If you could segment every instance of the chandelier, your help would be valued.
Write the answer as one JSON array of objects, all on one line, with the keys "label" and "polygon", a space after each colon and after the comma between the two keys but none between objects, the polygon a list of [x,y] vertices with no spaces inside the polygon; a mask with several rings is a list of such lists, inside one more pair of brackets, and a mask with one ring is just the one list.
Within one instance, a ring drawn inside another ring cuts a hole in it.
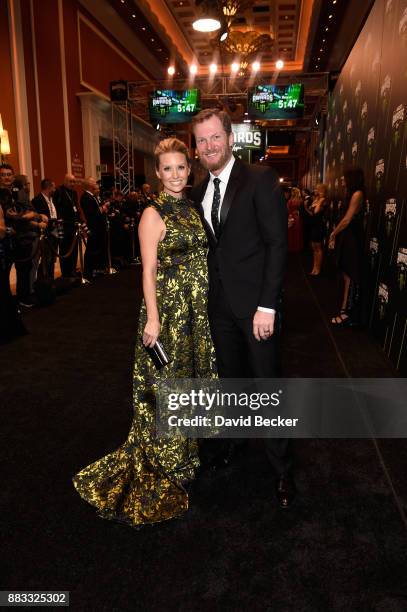
[{"label": "chandelier", "polygon": [[222,46],[224,51],[235,58],[239,57],[240,66],[238,74],[242,76],[245,74],[249,61],[261,52],[270,50],[273,44],[273,38],[268,34],[261,34],[254,30],[244,31],[232,30]]}]

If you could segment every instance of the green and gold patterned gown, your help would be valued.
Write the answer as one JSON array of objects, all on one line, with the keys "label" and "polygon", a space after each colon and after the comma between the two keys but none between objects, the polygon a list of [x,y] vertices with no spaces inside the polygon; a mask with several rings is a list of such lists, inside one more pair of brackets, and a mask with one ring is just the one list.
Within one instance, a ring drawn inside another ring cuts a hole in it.
[{"label": "green and gold patterned gown", "polygon": [[[187,481],[192,479],[199,462],[196,442],[182,437],[159,437],[155,435],[155,396],[157,382],[162,379],[185,378],[211,378],[216,377],[214,348],[212,344],[207,316],[207,291],[208,285],[206,255],[207,240],[199,215],[186,199],[179,200],[162,192],[157,201],[150,204],[158,211],[166,226],[165,238],[158,244],[157,303],[161,323],[160,339],[172,361],[162,369],[157,371],[139,340],[136,344],[133,381],[134,419],[126,442],[118,449],[80,471],[73,479],[74,486],[83,498],[98,509],[101,516],[121,521],[135,526],[157,522],[179,516],[188,509],[188,495],[184,486]],[[138,341],[142,336],[146,322],[146,308],[143,300],[139,320]]]}]

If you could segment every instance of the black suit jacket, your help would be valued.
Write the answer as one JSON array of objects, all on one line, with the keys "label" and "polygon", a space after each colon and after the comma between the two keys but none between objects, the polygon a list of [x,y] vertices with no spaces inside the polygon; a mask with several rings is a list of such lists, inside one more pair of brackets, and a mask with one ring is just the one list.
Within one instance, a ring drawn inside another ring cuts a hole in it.
[{"label": "black suit jacket", "polygon": [[78,209],[78,197],[76,191],[65,187],[64,185],[60,185],[55,192],[53,199],[59,218],[64,220],[65,223],[73,225],[76,221],[80,221]]},{"label": "black suit jacket", "polygon": [[209,176],[191,191],[191,197],[199,211],[209,239],[208,265],[210,278],[209,301],[219,279],[222,283],[233,313],[239,318],[252,317],[258,306],[279,310],[280,306],[287,251],[287,207],[284,200],[277,175],[271,167],[248,165],[236,159],[232,169],[221,208],[221,234],[218,242],[204,217],[202,203],[209,180]]},{"label": "black suit jacket", "polygon": [[36,212],[40,214],[46,215],[49,220],[51,217],[49,209],[47,202],[43,196],[42,193],[40,193],[32,199],[32,204]]},{"label": "black suit jacket", "polygon": [[89,229],[93,232],[97,232],[105,228],[105,218],[102,212],[100,211],[99,204],[96,198],[89,193],[85,191],[82,195],[80,201],[80,205],[84,214]]}]

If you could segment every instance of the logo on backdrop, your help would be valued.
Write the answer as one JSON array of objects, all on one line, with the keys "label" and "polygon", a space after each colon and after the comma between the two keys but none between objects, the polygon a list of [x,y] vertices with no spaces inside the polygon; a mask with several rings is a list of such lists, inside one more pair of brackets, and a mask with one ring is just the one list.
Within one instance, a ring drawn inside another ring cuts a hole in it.
[{"label": "logo on backdrop", "polygon": [[372,64],[372,72],[374,73],[378,71],[380,67],[380,53],[378,50],[375,55]]},{"label": "logo on backdrop", "polygon": [[376,183],[376,190],[379,191],[381,190],[383,180],[385,167],[384,160],[385,159],[379,159],[376,163],[375,173]]},{"label": "logo on backdrop", "polygon": [[342,135],[341,132],[338,132],[337,137],[337,143],[340,144],[342,139]]},{"label": "logo on backdrop", "polygon": [[406,114],[404,105],[400,104],[393,113],[392,123],[393,133],[393,140],[396,147],[398,142],[401,137]]},{"label": "logo on backdrop", "polygon": [[373,149],[375,142],[375,128],[373,127],[372,126],[368,132],[367,138],[368,152],[368,157],[370,158],[372,157]]},{"label": "logo on backdrop", "polygon": [[386,108],[389,100],[390,95],[391,83],[391,79],[390,75],[386,75],[384,79],[381,87],[381,91],[382,105],[384,109]]},{"label": "logo on backdrop", "polygon": [[359,80],[355,88],[355,98],[358,99],[361,93],[362,86],[361,81],[362,80]]},{"label": "logo on backdrop", "polygon": [[385,283],[380,283],[378,289],[378,303],[379,317],[381,321],[385,318],[388,306],[389,298],[389,294],[388,287]]},{"label": "logo on backdrop", "polygon": [[358,150],[358,144],[356,140],[352,145],[352,155],[353,161],[355,161],[357,156]]},{"label": "logo on backdrop", "polygon": [[399,34],[402,38],[404,44],[406,42],[407,32],[407,7],[406,7],[403,12],[402,16],[399,23]]},{"label": "logo on backdrop", "polygon": [[368,221],[370,216],[371,209],[370,211],[370,203],[368,199],[366,199],[365,204],[365,208],[363,218],[363,225],[365,232],[366,230],[368,225]]},{"label": "logo on backdrop", "polygon": [[[339,90],[339,95],[342,96],[344,90],[344,86],[342,82]],[[333,106],[334,107],[335,105],[335,100]]]},{"label": "logo on backdrop", "polygon": [[344,151],[342,151],[340,157],[340,162],[343,166],[344,163],[345,157]]},{"label": "logo on backdrop", "polygon": [[386,12],[386,15],[392,10],[393,0],[387,0],[385,12]]},{"label": "logo on backdrop", "polygon": [[402,291],[406,288],[407,284],[407,248],[402,247],[398,250],[397,259],[397,280],[400,291]]},{"label": "logo on backdrop", "polygon": [[377,238],[373,236],[370,240],[369,246],[370,256],[370,265],[372,272],[376,266],[378,261],[379,251],[379,243]]},{"label": "logo on backdrop", "polygon": [[367,101],[364,101],[364,102],[361,109],[361,116],[362,122],[365,122],[367,118],[368,114],[368,106]]},{"label": "logo on backdrop", "polygon": [[385,210],[385,222],[386,234],[388,238],[394,231],[396,221],[397,207],[397,202],[395,198],[391,198],[386,201]]},{"label": "logo on backdrop", "polygon": [[348,104],[347,100],[345,100],[343,106],[343,113],[344,119],[345,119],[348,108]]},{"label": "logo on backdrop", "polygon": [[349,120],[346,127],[346,131],[349,138],[351,137],[353,124],[351,119],[349,119]]}]

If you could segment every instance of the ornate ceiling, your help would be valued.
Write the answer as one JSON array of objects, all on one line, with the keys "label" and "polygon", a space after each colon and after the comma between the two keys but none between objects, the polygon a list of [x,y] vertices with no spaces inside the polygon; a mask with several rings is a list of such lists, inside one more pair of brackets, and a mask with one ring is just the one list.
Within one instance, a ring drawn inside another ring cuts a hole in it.
[{"label": "ornate ceiling", "polygon": [[[204,94],[204,102],[212,104],[214,99],[231,94],[239,106],[239,94],[243,102],[248,87],[253,84],[249,66],[244,78],[233,80],[229,78],[231,62],[238,59],[232,49],[260,37],[264,40],[257,51],[249,56],[249,62],[256,60],[261,61],[261,69],[255,78],[281,84],[301,79],[305,86],[305,116],[302,125],[310,125],[324,106],[331,76],[340,70],[369,11],[374,0],[263,0],[80,0],[83,5],[111,31],[116,20],[120,23],[121,30],[134,39],[144,52],[137,53],[135,59],[151,77],[150,81],[140,82],[138,111],[142,117],[145,107],[145,94],[153,82],[170,84],[167,69],[170,64],[175,65],[175,74],[171,83],[180,88],[192,84],[188,70],[191,64],[197,64],[196,84]],[[192,28],[192,22],[200,17],[204,3],[216,5],[234,4],[238,6],[237,12],[229,18],[229,36],[226,43],[219,43],[219,31],[211,34],[198,32]],[[208,79],[209,66],[213,61],[219,66],[214,82]],[[276,59],[283,59],[285,63],[283,70],[277,71],[275,65]],[[243,109],[244,101],[238,108]]]}]

